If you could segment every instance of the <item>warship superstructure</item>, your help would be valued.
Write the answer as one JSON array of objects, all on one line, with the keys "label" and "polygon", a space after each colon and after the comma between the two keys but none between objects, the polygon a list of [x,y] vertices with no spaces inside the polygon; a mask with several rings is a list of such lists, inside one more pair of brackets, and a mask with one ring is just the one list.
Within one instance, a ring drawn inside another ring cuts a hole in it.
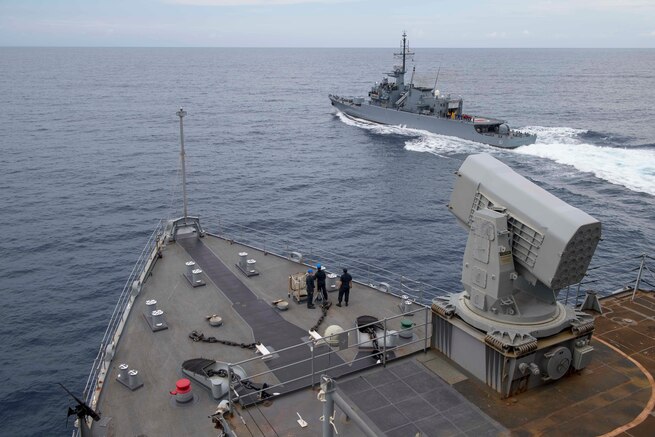
[{"label": "warship superstructure", "polygon": [[[463,264],[464,292],[443,295],[445,291],[334,253],[317,251],[312,242],[290,244],[283,236],[278,242],[271,234],[238,225],[209,226],[187,212],[185,187],[183,216],[161,223],[154,231],[119,298],[82,395],[68,414],[78,416],[76,434],[99,437],[148,435],[271,436],[379,436],[614,435],[648,435],[655,425],[652,351],[655,339],[640,333],[655,326],[655,296],[639,289],[645,256],[636,283],[600,303],[591,292],[580,305],[562,305],[553,293],[583,277],[600,235],[600,222],[536,187],[487,154],[470,156],[459,170],[450,207],[456,218],[470,233]],[[312,308],[307,305],[306,272],[320,264],[325,269],[328,298]],[[355,278],[350,305],[335,307],[339,273],[346,265]],[[180,134],[186,111],[179,110]],[[181,140],[182,169],[185,154]]]},{"label": "warship superstructure", "polygon": [[511,129],[505,121],[489,117],[472,115],[463,113],[463,99],[442,95],[436,87],[437,80],[433,88],[416,86],[413,84],[414,70],[409,84],[404,81],[407,70],[407,57],[413,55],[408,46],[406,33],[403,33],[401,51],[394,55],[403,60],[401,65],[395,65],[392,72],[386,74],[395,81],[391,81],[386,77],[372,87],[368,94],[368,98],[360,97],[345,97],[334,95],[328,95],[332,105],[349,117],[386,125],[398,125],[410,128],[424,130],[441,135],[452,136],[503,148],[512,148],[535,143],[536,135]]}]

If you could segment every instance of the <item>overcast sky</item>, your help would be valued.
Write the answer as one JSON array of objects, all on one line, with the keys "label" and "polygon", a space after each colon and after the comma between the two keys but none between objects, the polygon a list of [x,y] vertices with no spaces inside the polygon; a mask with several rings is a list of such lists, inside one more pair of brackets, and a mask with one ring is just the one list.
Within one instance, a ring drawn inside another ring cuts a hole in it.
[{"label": "overcast sky", "polygon": [[109,46],[286,47],[395,47],[401,31],[406,29],[415,47],[655,47],[655,0],[384,0],[0,0],[0,46]]}]

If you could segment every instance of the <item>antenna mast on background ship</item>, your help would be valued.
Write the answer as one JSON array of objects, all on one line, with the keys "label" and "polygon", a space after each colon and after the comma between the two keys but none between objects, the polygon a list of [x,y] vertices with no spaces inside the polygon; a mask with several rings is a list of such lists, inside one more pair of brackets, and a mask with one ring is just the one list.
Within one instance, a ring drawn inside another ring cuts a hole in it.
[{"label": "antenna mast on background ship", "polygon": [[415,53],[410,50],[408,41],[406,37],[407,37],[406,31],[403,31],[402,37],[402,51],[399,53],[394,53],[395,56],[402,57],[402,68],[401,73],[404,74],[406,73],[406,58],[408,55],[411,56]]},{"label": "antenna mast on background ship", "polygon": [[398,53],[394,53],[394,57],[395,56],[402,59],[402,66],[400,71],[397,70],[397,67],[394,68],[394,72],[393,76],[397,78],[397,84],[400,86],[404,85],[404,76],[406,72],[406,57],[414,54],[409,48],[406,31],[403,31],[402,38],[402,50]]}]

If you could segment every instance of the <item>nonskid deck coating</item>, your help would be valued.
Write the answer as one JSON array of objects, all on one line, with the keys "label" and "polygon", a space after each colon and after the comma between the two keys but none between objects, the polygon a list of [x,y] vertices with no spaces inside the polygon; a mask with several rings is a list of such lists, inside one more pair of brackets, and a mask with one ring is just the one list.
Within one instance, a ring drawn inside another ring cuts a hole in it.
[{"label": "nonskid deck coating", "polygon": [[[655,436],[655,421],[652,403],[655,388],[644,370],[652,375],[655,370],[655,318],[655,297],[653,293],[638,292],[636,301],[632,302],[630,292],[608,297],[602,300],[603,314],[596,317],[594,337],[591,342],[595,349],[592,363],[580,372],[505,400],[499,399],[495,392],[471,379],[457,383],[452,386],[486,413],[511,430],[513,435],[528,436],[546,435],[551,436],[593,436],[606,434],[632,423],[644,411],[646,419],[634,427],[620,431],[615,435],[636,436]],[[630,358],[635,359],[643,368],[634,363]],[[620,351],[606,345],[606,341]]]},{"label": "nonskid deck coating", "polygon": [[[94,427],[94,435],[204,435],[214,433],[207,417],[217,405],[206,390],[195,384],[196,401],[191,407],[175,407],[167,393],[181,375],[179,368],[184,359],[204,356],[235,363],[253,355],[250,351],[192,342],[187,337],[191,329],[200,329],[209,335],[249,342],[255,339],[254,331],[233,308],[242,304],[231,300],[210,280],[205,288],[192,289],[182,274],[189,256],[179,244],[170,244],[137,298],[102,393],[99,408],[105,418],[114,417],[112,430]],[[472,378],[466,378],[465,371],[453,364],[442,366],[448,360],[436,352],[418,353],[390,362],[386,368],[376,367],[337,380],[338,389],[348,398],[347,389],[355,380],[391,371],[396,366],[414,363],[449,381],[462,396],[462,404],[421,419],[380,432],[380,435],[401,435],[413,426],[424,432],[450,429],[444,418],[453,426],[472,412],[487,414],[502,425],[487,427],[490,434],[503,433],[502,426],[509,428],[514,435],[598,435],[630,422],[644,409],[651,389],[646,378],[628,359],[597,342],[594,360],[584,372],[504,401],[499,400],[496,393]],[[262,429],[266,435],[314,436],[320,434],[321,403],[316,400],[316,389],[306,388],[275,398],[271,404],[236,410],[244,417],[250,430]],[[642,308],[630,308],[623,302],[609,312],[614,302],[613,298],[602,301],[608,310],[604,319],[597,319],[597,336],[602,339],[604,331],[619,346],[627,347],[652,370],[653,340],[643,334],[652,332],[652,315]],[[286,295],[286,278],[300,269],[296,263],[247,248],[258,261],[259,277],[235,277],[265,303]],[[357,314],[372,312],[380,318],[398,314],[394,297],[357,284],[352,295],[350,307],[330,310],[325,326],[336,322],[349,329]],[[204,242],[232,274],[239,272],[233,264],[244,247],[218,238],[206,237]],[[158,298],[160,307],[167,311],[169,330],[151,333],[141,314],[144,299]],[[132,393],[115,381],[116,366],[125,360],[144,374],[145,386]],[[314,324],[319,312],[292,303],[292,309],[277,315],[297,325],[300,333]],[[384,415],[383,407],[361,412],[367,422],[387,427],[399,424],[397,414]],[[346,437],[362,435],[361,431],[338,410],[339,435]],[[652,411],[643,423],[623,434],[632,436],[653,435]],[[220,313],[226,323],[220,329],[210,328],[203,319],[205,314]],[[378,378],[373,388],[384,397],[394,394],[385,378]],[[650,295],[638,296],[637,301],[652,311],[654,298]],[[295,411],[300,412],[310,425],[302,430],[295,422]],[[236,416],[230,419],[240,435],[250,435]],[[265,363],[259,359],[252,364],[251,374],[267,370]],[[481,428],[465,431],[457,427],[459,435],[485,435]],[[637,336],[615,333],[620,328],[630,328]],[[429,405],[418,406],[416,411],[430,410]],[[142,414],[136,416],[129,412],[138,407]],[[442,390],[439,382],[430,391]],[[372,295],[376,296],[374,308],[370,304]],[[624,311],[633,314],[632,318],[625,316]],[[604,323],[613,329],[603,330]],[[352,407],[360,408],[356,399]]]},{"label": "nonskid deck coating", "polygon": [[[281,317],[279,311],[253,293],[199,238],[178,238],[178,243],[188,252],[191,257],[203,270],[207,276],[234,304],[234,309],[252,329],[255,339],[263,344],[271,350],[276,351],[302,343],[308,332]],[[284,393],[310,386],[313,382],[310,376],[296,379],[304,375],[310,375],[313,370],[309,361],[313,357],[308,346],[291,349],[278,357],[265,361],[269,367],[284,386],[275,388],[275,392]],[[332,366],[345,365],[344,361],[336,353],[329,356],[321,356],[314,359],[314,372],[318,374]],[[357,361],[330,371],[335,378],[375,365],[375,359]]]}]

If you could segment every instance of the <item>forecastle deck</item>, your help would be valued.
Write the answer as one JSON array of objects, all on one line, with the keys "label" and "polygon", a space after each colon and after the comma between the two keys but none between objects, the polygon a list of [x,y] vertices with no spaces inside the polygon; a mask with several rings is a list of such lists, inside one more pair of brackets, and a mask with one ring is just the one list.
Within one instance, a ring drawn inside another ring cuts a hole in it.
[{"label": "forecastle deck", "polygon": [[[499,400],[497,395],[437,352],[423,352],[431,331],[424,323],[431,318],[426,308],[420,307],[413,316],[402,316],[399,297],[356,282],[348,307],[330,307],[318,331],[322,334],[327,326],[338,325],[347,330],[354,328],[356,317],[367,314],[386,321],[387,329],[401,331],[401,320],[410,318],[415,324],[413,338],[401,341],[381,359],[357,347],[357,329],[348,332],[349,348],[329,347],[324,344],[310,348],[309,329],[317,323],[322,311],[290,301],[290,309],[281,313],[270,304],[277,299],[287,299],[289,275],[307,270],[305,265],[210,235],[201,240],[189,234],[167,245],[134,303],[97,405],[104,419],[93,427],[93,435],[215,435],[209,416],[218,404],[207,389],[192,381],[194,400],[189,405],[179,406],[169,393],[182,376],[181,363],[187,359],[205,357],[228,363],[241,363],[256,384],[266,382],[277,395],[267,402],[236,408],[229,422],[239,435],[283,435],[314,436],[320,434],[322,403],[316,399],[320,373],[326,373],[336,379],[337,389],[376,434],[392,436],[420,435],[598,435],[640,422],[638,427],[623,430],[629,435],[647,435],[653,432],[652,380],[648,374],[654,370],[655,341],[653,337],[655,306],[652,294],[639,294],[634,303],[623,295],[604,300],[605,314],[597,319],[594,362],[582,372],[507,400]],[[213,343],[192,342],[188,335],[196,329],[208,336],[245,343],[258,341],[269,347],[274,356],[267,361],[250,350]],[[155,299],[165,313],[168,329],[153,332],[144,318],[145,300]],[[119,363],[128,363],[131,369],[138,369],[145,385],[132,391],[116,380]],[[206,286],[193,288],[185,277],[185,263],[192,259],[203,269]],[[361,428],[339,411],[334,421],[340,436],[364,435]],[[259,275],[247,277],[235,266],[243,250],[256,259]],[[218,313],[223,319],[222,327],[211,328],[204,317]],[[299,427],[297,412],[309,424],[305,428]],[[334,266],[328,266],[328,270],[338,272],[342,266]],[[351,269],[354,279],[364,275]]]}]

